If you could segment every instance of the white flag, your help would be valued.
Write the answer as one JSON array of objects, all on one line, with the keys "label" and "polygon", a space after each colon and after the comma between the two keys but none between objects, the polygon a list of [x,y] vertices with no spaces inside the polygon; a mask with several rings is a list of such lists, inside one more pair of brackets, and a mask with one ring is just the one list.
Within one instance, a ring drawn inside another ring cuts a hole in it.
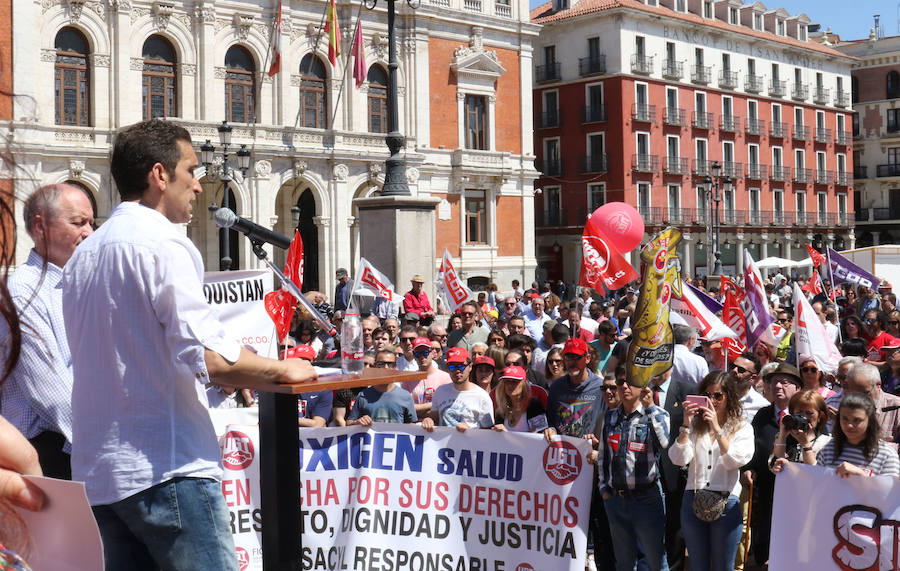
[{"label": "white flag", "polygon": [[398,294],[394,291],[394,287],[391,281],[364,258],[360,258],[360,265],[357,277],[350,294],[358,288],[365,289],[374,292],[377,297],[381,297],[391,302],[393,302],[399,299]]},{"label": "white flag", "polygon": [[451,312],[455,312],[462,304],[472,296],[472,291],[462,283],[452,263],[452,259],[448,250],[445,249],[436,284],[439,292],[443,294],[448,303]]},{"label": "white flag", "polygon": [[704,305],[688,287],[684,287],[680,298],[673,295],[670,304],[670,318],[674,323],[682,322],[698,330],[702,336],[709,340],[715,340],[725,338],[731,338],[738,339],[736,333],[724,323]]},{"label": "white flag", "polygon": [[795,282],[793,293],[793,302],[795,310],[794,324],[795,334],[795,344],[797,356],[804,355],[809,355],[814,358],[820,370],[829,373],[835,373],[842,356],[826,332],[824,325],[815,313],[804,293]]}]

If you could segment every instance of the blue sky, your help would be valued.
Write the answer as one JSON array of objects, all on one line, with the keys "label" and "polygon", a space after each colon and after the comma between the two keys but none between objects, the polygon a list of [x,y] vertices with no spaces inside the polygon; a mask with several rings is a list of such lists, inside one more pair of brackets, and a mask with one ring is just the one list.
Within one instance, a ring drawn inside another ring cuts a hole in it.
[{"label": "blue sky", "polygon": [[[830,26],[833,32],[839,34],[843,40],[861,39],[867,37],[874,23],[873,15],[877,13],[881,15],[881,24],[886,36],[898,35],[898,6],[896,1],[870,0],[857,0],[853,1],[843,0],[762,0],[763,4],[772,9],[782,7],[790,13],[806,13],[814,23],[821,23],[823,31]],[[545,2],[547,0],[529,0],[532,8]]]}]

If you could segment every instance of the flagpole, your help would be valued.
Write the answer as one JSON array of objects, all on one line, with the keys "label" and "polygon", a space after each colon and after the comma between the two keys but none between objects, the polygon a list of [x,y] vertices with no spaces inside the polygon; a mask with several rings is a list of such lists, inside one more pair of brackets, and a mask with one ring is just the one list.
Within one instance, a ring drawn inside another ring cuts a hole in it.
[{"label": "flagpole", "polygon": [[[340,88],[334,102],[334,111],[329,124],[333,125],[339,108],[339,103],[344,90],[344,86],[346,85],[347,73],[350,69],[348,65],[353,54],[353,47],[349,51],[345,52],[344,63],[344,72],[341,81]],[[358,7],[357,20],[353,35],[354,39],[352,46],[355,46],[356,31],[360,25],[361,17],[362,1]]]},{"label": "flagpole", "polygon": [[[317,31],[311,53],[317,58],[316,54],[324,26],[330,4],[327,0],[325,3],[325,10],[322,15]],[[302,104],[298,110],[295,120],[294,128],[298,127],[303,110]],[[310,58],[306,70],[308,74],[311,69],[313,58]],[[325,124],[322,128],[329,128]],[[301,81],[303,74],[301,69],[301,71]]]},{"label": "flagpole", "polygon": [[[832,267],[830,261],[830,246],[826,245],[826,262],[828,267],[829,277],[829,283],[833,294],[835,286],[833,275]],[[841,327],[838,327],[839,339],[840,343],[844,343],[843,342]],[[829,296],[835,304],[835,306],[837,305],[836,301],[836,297]],[[839,313],[837,317],[840,317]]]}]

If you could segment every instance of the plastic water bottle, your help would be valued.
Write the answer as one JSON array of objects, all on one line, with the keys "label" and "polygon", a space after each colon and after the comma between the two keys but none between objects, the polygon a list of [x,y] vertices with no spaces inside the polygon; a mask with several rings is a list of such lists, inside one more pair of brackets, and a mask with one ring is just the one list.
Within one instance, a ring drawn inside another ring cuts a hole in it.
[{"label": "plastic water bottle", "polygon": [[342,326],[341,337],[341,359],[342,371],[345,373],[361,373],[364,367],[363,354],[364,356],[364,348],[361,323],[358,313],[346,313]]}]

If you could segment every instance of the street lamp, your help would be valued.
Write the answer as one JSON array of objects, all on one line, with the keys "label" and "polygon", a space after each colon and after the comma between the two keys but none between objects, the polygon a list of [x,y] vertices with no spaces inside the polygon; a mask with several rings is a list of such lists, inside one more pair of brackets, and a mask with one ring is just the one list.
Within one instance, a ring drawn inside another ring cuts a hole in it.
[{"label": "street lamp", "polygon": [[704,199],[708,204],[713,216],[711,217],[712,229],[710,236],[712,243],[711,247],[714,258],[714,265],[712,275],[721,275],[721,254],[719,244],[720,218],[719,217],[719,205],[722,199],[720,192],[720,182],[722,182],[722,189],[730,187],[732,180],[730,176],[721,177],[722,167],[718,161],[714,161],[710,168],[712,176],[707,175],[704,181],[707,186],[706,189]]},{"label": "street lamp", "polygon": [[[397,76],[398,65],[396,50],[396,40],[394,27],[395,13],[395,0],[387,0],[389,61],[388,66],[388,127],[389,131],[386,137],[386,144],[390,152],[390,156],[385,162],[385,178],[381,193],[382,196],[409,196],[410,192],[405,174],[404,162],[399,153],[404,144],[404,137],[399,130],[399,114]],[[412,9],[418,8],[421,4],[421,0],[405,0]],[[378,0],[365,0],[366,8],[370,10],[374,9]]]},{"label": "street lamp", "polygon": [[[234,180],[234,171],[236,167],[245,178],[250,166],[251,152],[243,143],[234,154],[236,158],[235,165],[231,163],[229,150],[233,129],[224,119],[217,129],[222,149],[222,161],[220,165],[215,165],[215,158],[216,148],[208,138],[200,148],[201,154],[201,160],[206,170],[206,176],[213,181],[222,181],[223,185],[222,206],[227,207],[233,203],[230,186],[230,182]],[[222,227],[219,231],[220,259],[220,271],[226,271],[232,269],[231,245],[232,231]],[[208,208],[211,215],[220,208],[213,199]]]}]

